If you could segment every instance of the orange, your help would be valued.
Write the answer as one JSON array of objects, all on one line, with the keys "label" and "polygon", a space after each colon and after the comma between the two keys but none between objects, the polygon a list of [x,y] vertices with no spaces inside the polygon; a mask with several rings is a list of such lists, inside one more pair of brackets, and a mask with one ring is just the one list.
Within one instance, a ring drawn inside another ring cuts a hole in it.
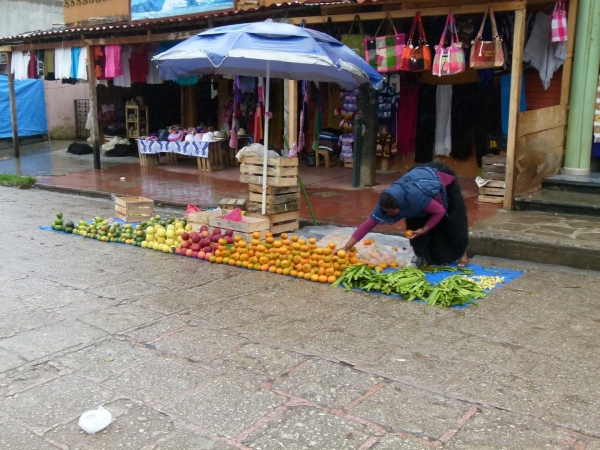
[{"label": "orange", "polygon": [[294,267],[296,271],[302,271],[302,269],[303,265],[301,264],[296,264]]},{"label": "orange", "polygon": [[311,269],[311,265],[309,264],[304,264],[302,267],[304,272],[309,272]]},{"label": "orange", "polygon": [[248,261],[242,261],[241,264],[242,267],[248,268]]},{"label": "orange", "polygon": [[387,263],[383,262],[378,265],[383,269],[386,269],[388,267]]},{"label": "orange", "polygon": [[265,237],[273,237],[273,233],[267,231],[266,233],[265,231]]},{"label": "orange", "polygon": [[355,257],[351,257],[350,259],[349,257],[349,262],[352,264],[357,264],[358,262],[357,258]]},{"label": "orange", "polygon": [[[242,267],[243,266],[243,262],[239,260],[237,261],[235,261],[235,265],[238,267]],[[247,265],[246,266],[247,268]]]},{"label": "orange", "polygon": [[322,275],[318,277],[318,281],[321,283],[326,283],[328,281],[328,277],[324,275]]},{"label": "orange", "polygon": [[263,256],[258,259],[258,263],[262,265],[266,264],[270,261],[269,260],[267,257]]},{"label": "orange", "polygon": [[300,263],[302,259],[299,255],[295,255],[295,257],[294,255],[292,261],[296,264]]},{"label": "orange", "polygon": [[255,239],[260,239],[261,235],[260,237],[260,232],[256,231],[252,233],[252,238]]},{"label": "orange", "polygon": [[323,255],[324,253],[322,248],[316,248],[314,253],[318,255]]},{"label": "orange", "polygon": [[229,262],[230,258],[228,257],[223,257],[223,264],[229,264]]},{"label": "orange", "polygon": [[274,242],[274,238],[271,236],[267,237],[266,237],[265,241],[267,242],[265,243],[270,243],[270,244]]},{"label": "orange", "polygon": [[277,274],[283,274],[283,269],[281,268],[277,268],[276,271]]},{"label": "orange", "polygon": [[320,281],[319,280],[319,275],[315,274],[313,274],[310,276],[310,280],[314,282]]},{"label": "orange", "polygon": [[298,275],[299,272],[297,270],[293,269],[294,270],[290,270],[289,275],[293,277],[299,276]]},{"label": "orange", "polygon": [[270,273],[275,273],[277,270],[278,269],[274,266],[270,266],[268,269]]},{"label": "orange", "polygon": [[268,264],[264,264],[260,266],[260,270],[263,271],[268,271],[269,269],[269,268]]},{"label": "orange", "polygon": [[326,269],[325,270],[325,275],[330,276],[334,275],[334,270],[332,268],[328,268]]},{"label": "orange", "polygon": [[264,252],[268,249],[265,247],[266,246],[261,244],[257,246],[257,251]]},{"label": "orange", "polygon": [[300,250],[301,245],[297,242],[293,242],[291,246],[292,248],[292,249],[296,250]]},{"label": "orange", "polygon": [[286,233],[281,233],[280,237],[282,238],[280,239],[284,239],[284,240],[288,238],[288,234]]},{"label": "orange", "polygon": [[285,268],[282,270],[282,274],[288,276],[286,275],[291,275],[291,270],[289,268]]},{"label": "orange", "polygon": [[318,270],[317,274],[320,275],[325,275],[325,268],[321,267]]},{"label": "orange", "polygon": [[217,256],[215,260],[215,261],[217,264],[221,264],[223,262],[223,258],[219,256]]},{"label": "orange", "polygon": [[316,244],[310,244],[309,247],[311,250],[316,250],[317,248]]},{"label": "orange", "polygon": [[230,258],[228,262],[229,265],[231,266],[235,266],[236,264],[236,260],[232,258]]},{"label": "orange", "polygon": [[238,246],[241,248],[246,248],[247,244],[247,242],[243,239],[238,242]]},{"label": "orange", "polygon": [[258,239],[252,239],[251,243],[253,247],[254,246],[258,246],[259,245],[261,241]]},{"label": "orange", "polygon": [[273,246],[277,248],[278,248],[282,247],[283,243],[282,241],[278,240],[277,240],[273,242]]},{"label": "orange", "polygon": [[304,278],[305,274],[303,271],[297,271],[296,277],[297,276],[299,278]]},{"label": "orange", "polygon": [[389,267],[393,268],[397,268],[398,267],[398,263],[395,261],[391,261],[389,265]]},{"label": "orange", "polygon": [[336,281],[336,277],[334,276],[330,276],[327,278],[327,282],[331,284],[335,282]]},{"label": "orange", "polygon": [[370,269],[374,269],[375,268],[375,264],[373,263],[369,263],[368,266]]},{"label": "orange", "polygon": [[280,262],[280,265],[282,268],[286,268],[290,266],[290,262],[288,260],[284,260]]},{"label": "orange", "polygon": [[337,256],[340,258],[345,258],[347,255],[346,251],[342,250],[340,250],[337,252]]},{"label": "orange", "polygon": [[335,271],[334,274],[335,277],[338,278],[342,275],[342,272],[340,271]]},{"label": "orange", "polygon": [[221,255],[224,257],[229,257],[231,256],[231,252],[230,251],[226,249],[221,251]]},{"label": "orange", "polygon": [[299,239],[298,242],[302,245],[306,245],[307,243],[305,239]]},{"label": "orange", "polygon": [[261,270],[261,265],[257,263],[255,264],[254,265],[254,270]]},{"label": "orange", "polygon": [[218,248],[214,253],[216,257],[220,257],[221,256],[221,252]]},{"label": "orange", "polygon": [[316,238],[312,237],[310,238],[309,239],[309,243],[314,244],[317,242]]},{"label": "orange", "polygon": [[323,251],[323,255],[326,255],[327,256],[332,254],[332,249],[328,247],[326,247],[322,249]]},{"label": "orange", "polygon": [[252,256],[250,259],[250,260],[253,264],[257,264],[258,262],[258,257],[256,256]]},{"label": "orange", "polygon": [[246,262],[244,261],[248,261],[250,257],[249,256],[248,254],[241,254],[239,258],[240,260]]},{"label": "orange", "polygon": [[[305,273],[304,278],[305,280],[310,281],[312,279],[313,273],[312,275],[309,271],[309,273]],[[318,280],[318,275],[317,278]]]},{"label": "orange", "polygon": [[239,242],[242,240],[242,236],[236,235],[234,237],[234,242],[238,243]]},{"label": "orange", "polygon": [[412,230],[409,229],[405,231],[405,237],[412,237],[414,234]]},{"label": "orange", "polygon": [[290,238],[292,242],[297,242],[299,238],[297,237],[299,236],[294,235],[292,236],[290,237],[292,238]]}]

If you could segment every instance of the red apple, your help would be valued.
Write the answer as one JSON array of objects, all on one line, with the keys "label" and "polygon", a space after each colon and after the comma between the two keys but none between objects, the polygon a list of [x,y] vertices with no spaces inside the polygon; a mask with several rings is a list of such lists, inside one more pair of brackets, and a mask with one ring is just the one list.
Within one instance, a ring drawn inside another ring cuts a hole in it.
[{"label": "red apple", "polygon": [[204,259],[205,257],[205,252],[201,251],[199,251],[197,257],[199,259]]},{"label": "red apple", "polygon": [[227,235],[226,237],[225,235],[225,239],[227,242],[227,244],[233,244],[234,242],[234,240],[232,236]]},{"label": "red apple", "polygon": [[197,258],[198,252],[194,251],[193,250],[191,257],[193,258]]},{"label": "red apple", "polygon": [[200,235],[198,233],[194,233],[192,236],[192,242],[195,243],[199,243],[201,239]]},{"label": "red apple", "polygon": [[201,249],[200,245],[196,243],[195,243],[193,244],[192,244],[190,248],[193,250],[191,251],[197,252]]},{"label": "red apple", "polygon": [[209,232],[205,230],[200,233],[200,236],[203,238],[208,238],[210,237],[210,233]]},{"label": "red apple", "polygon": [[181,247],[185,249],[189,248],[192,244],[187,240],[182,240],[181,245]]},{"label": "red apple", "polygon": [[212,234],[215,235],[221,234],[221,229],[217,227],[213,229]]},{"label": "red apple", "polygon": [[209,238],[203,238],[200,242],[200,244],[202,247],[209,246],[211,241]]},{"label": "red apple", "polygon": [[228,230],[225,231],[224,235],[227,236],[233,236],[233,230],[228,229]]},{"label": "red apple", "polygon": [[204,232],[204,231],[208,232],[208,226],[206,225],[202,225],[200,228],[200,232]]},{"label": "red apple", "polygon": [[210,257],[215,255],[211,254],[213,253],[205,253],[205,257],[203,258],[207,261],[210,261]]},{"label": "red apple", "polygon": [[205,246],[202,250],[206,253],[212,253],[213,248],[209,246]]},{"label": "red apple", "polygon": [[190,237],[189,233],[185,232],[181,234],[182,241],[186,241],[190,239]]},{"label": "red apple", "polygon": [[179,248],[175,248],[174,253],[178,255],[182,254],[181,253],[181,249]]},{"label": "red apple", "polygon": [[191,257],[193,253],[193,251],[192,250],[188,248],[185,253],[185,256]]},{"label": "red apple", "polygon": [[222,238],[221,234],[215,234],[214,236],[213,234],[212,240],[214,243],[218,243],[221,238]]}]

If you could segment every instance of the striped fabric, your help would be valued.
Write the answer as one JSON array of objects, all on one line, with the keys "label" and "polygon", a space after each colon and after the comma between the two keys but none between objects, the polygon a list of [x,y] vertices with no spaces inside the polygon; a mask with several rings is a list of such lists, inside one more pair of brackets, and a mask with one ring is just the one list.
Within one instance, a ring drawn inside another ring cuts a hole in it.
[{"label": "striped fabric", "polygon": [[600,143],[600,76],[599,79],[597,90],[596,102],[594,120],[594,143]]}]

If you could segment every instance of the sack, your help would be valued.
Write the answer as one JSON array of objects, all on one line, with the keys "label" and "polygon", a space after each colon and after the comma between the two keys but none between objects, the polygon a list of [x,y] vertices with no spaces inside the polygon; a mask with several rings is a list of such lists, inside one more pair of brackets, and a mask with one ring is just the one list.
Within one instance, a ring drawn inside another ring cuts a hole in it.
[{"label": "sack", "polygon": [[190,203],[188,203],[187,208],[185,214],[186,215],[193,213],[197,213],[202,211],[197,207],[194,205]]},{"label": "sack", "polygon": [[564,0],[558,0],[556,4],[553,12],[551,16],[551,42],[560,42],[567,41],[568,34],[567,25],[567,13],[565,8],[565,4]]},{"label": "sack", "polygon": [[242,222],[243,220],[240,208],[235,208],[224,216],[224,220],[229,220],[237,222]]},{"label": "sack", "polygon": [[[342,35],[341,42],[348,47],[357,53],[362,58],[364,58],[364,43],[365,34],[363,26],[359,16],[356,15],[349,30],[348,34]],[[355,24],[358,24],[358,30],[360,34],[352,34]]]},{"label": "sack", "polygon": [[502,44],[502,40],[499,36],[495,19],[491,5],[489,10],[492,27],[492,41],[483,41],[482,36],[488,12],[486,11],[479,31],[475,39],[471,42],[470,63],[470,67],[477,69],[492,68],[504,66],[504,56]]},{"label": "sack", "polygon": [[[465,57],[461,42],[459,41],[453,14],[450,10],[446,23],[439,45],[437,46],[432,69],[433,74],[438,76],[458,74],[465,70]],[[448,27],[450,26],[451,42],[449,47],[444,47]]]},{"label": "sack", "polygon": [[[401,70],[412,72],[417,72],[426,71],[431,69],[432,59],[431,51],[427,43],[420,13],[417,12],[414,18],[409,38],[403,50]],[[414,40],[414,34],[417,24],[419,29],[419,37],[417,41]]]},{"label": "sack", "polygon": [[381,24],[374,37],[369,37],[364,39],[365,60],[375,69],[379,72],[384,73],[389,72],[393,72],[401,70],[402,58],[402,54],[405,43],[405,34],[398,34],[392,20],[389,14],[385,17],[389,19],[394,31],[394,35],[382,36],[377,36],[385,20]]}]

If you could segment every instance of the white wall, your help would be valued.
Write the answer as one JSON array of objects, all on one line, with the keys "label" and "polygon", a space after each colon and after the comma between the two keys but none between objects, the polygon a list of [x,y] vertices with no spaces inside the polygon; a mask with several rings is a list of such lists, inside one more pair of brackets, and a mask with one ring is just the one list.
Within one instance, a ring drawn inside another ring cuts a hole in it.
[{"label": "white wall", "polygon": [[6,37],[21,34],[32,31],[43,30],[48,30],[53,28],[52,23],[60,23],[64,22],[63,9],[63,4],[62,0],[0,0],[0,37]]},{"label": "white wall", "polygon": [[79,99],[89,99],[89,83],[78,83],[74,85],[64,84],[60,81],[44,81],[45,98],[49,135],[51,139],[75,139],[76,135],[75,126],[75,121],[74,100]]}]

